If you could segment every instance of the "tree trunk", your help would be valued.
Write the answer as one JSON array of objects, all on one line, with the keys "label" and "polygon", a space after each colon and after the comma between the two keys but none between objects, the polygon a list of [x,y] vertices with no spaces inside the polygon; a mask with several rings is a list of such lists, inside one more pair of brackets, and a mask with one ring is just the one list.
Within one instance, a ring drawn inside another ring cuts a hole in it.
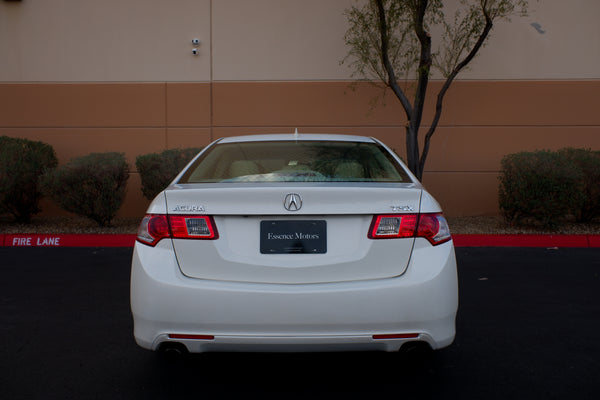
[{"label": "tree trunk", "polygon": [[406,127],[406,142],[407,164],[408,167],[415,176],[421,181],[422,179],[422,171],[420,167],[419,158],[418,128],[413,125],[415,124],[409,123]]}]

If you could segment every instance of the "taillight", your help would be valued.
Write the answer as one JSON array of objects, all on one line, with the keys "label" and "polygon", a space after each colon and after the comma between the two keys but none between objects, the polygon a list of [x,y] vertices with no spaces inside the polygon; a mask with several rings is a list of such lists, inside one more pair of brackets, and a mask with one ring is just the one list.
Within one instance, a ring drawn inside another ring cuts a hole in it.
[{"label": "taillight", "polygon": [[140,242],[154,247],[161,239],[166,238],[191,239],[206,239],[210,240],[218,238],[218,233],[213,218],[209,216],[185,215],[148,214],[143,219],[138,230],[137,239]]},{"label": "taillight", "polygon": [[374,216],[369,230],[368,237],[372,239],[387,239],[398,238],[421,237],[425,238],[433,245],[437,245],[449,241],[451,237],[447,221],[441,213],[429,213],[427,214],[402,214],[380,215]]},{"label": "taillight", "polygon": [[199,216],[169,215],[169,222],[171,227],[173,238],[190,239],[218,239],[218,233],[213,218],[209,216]]},{"label": "taillight", "polygon": [[434,214],[420,214],[419,222],[418,226],[417,237],[424,237],[433,245],[437,245],[449,241],[451,236],[448,224],[444,216],[440,213],[436,213]]},{"label": "taillight", "polygon": [[372,239],[401,238],[414,237],[417,221],[417,214],[397,214],[395,215],[378,215],[374,216],[369,233],[368,237]]},{"label": "taillight", "polygon": [[143,218],[137,233],[137,240],[142,243],[152,246],[155,246],[161,239],[170,237],[170,230],[168,224],[167,215],[148,214]]}]

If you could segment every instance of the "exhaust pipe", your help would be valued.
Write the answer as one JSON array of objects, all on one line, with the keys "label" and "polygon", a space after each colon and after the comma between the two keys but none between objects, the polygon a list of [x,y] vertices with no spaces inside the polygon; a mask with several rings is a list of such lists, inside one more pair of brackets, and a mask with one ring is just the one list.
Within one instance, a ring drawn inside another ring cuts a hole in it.
[{"label": "exhaust pipe", "polygon": [[186,346],[181,343],[177,342],[165,342],[160,345],[158,350],[159,354],[167,358],[172,359],[179,358],[189,353],[187,349]]},{"label": "exhaust pipe", "polygon": [[412,341],[408,342],[401,346],[399,352],[402,358],[407,362],[413,364],[428,363],[433,357],[434,351],[428,343],[421,341]]}]

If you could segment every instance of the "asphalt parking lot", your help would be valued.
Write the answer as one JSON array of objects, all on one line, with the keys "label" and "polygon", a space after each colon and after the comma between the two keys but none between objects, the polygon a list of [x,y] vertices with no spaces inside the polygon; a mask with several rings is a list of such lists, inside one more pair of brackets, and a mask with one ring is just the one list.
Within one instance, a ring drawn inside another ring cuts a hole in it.
[{"label": "asphalt parking lot", "polygon": [[192,356],[170,363],[134,345],[128,297],[131,248],[0,248],[0,397],[5,399],[119,399],[192,398],[321,398],[377,398],[544,399],[600,399],[600,249],[488,248],[458,248],[460,303],[455,343],[421,363],[392,354],[368,353],[304,354],[211,354]]}]

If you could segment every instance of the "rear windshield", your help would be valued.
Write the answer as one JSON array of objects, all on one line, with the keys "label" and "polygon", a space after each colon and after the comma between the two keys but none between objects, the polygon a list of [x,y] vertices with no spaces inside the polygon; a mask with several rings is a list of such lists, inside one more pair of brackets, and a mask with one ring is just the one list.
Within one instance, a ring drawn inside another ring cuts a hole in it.
[{"label": "rear windshield", "polygon": [[337,141],[265,141],[261,142],[244,142],[215,144],[191,165],[178,183],[252,182],[410,182],[410,178],[387,150],[376,143]]}]

